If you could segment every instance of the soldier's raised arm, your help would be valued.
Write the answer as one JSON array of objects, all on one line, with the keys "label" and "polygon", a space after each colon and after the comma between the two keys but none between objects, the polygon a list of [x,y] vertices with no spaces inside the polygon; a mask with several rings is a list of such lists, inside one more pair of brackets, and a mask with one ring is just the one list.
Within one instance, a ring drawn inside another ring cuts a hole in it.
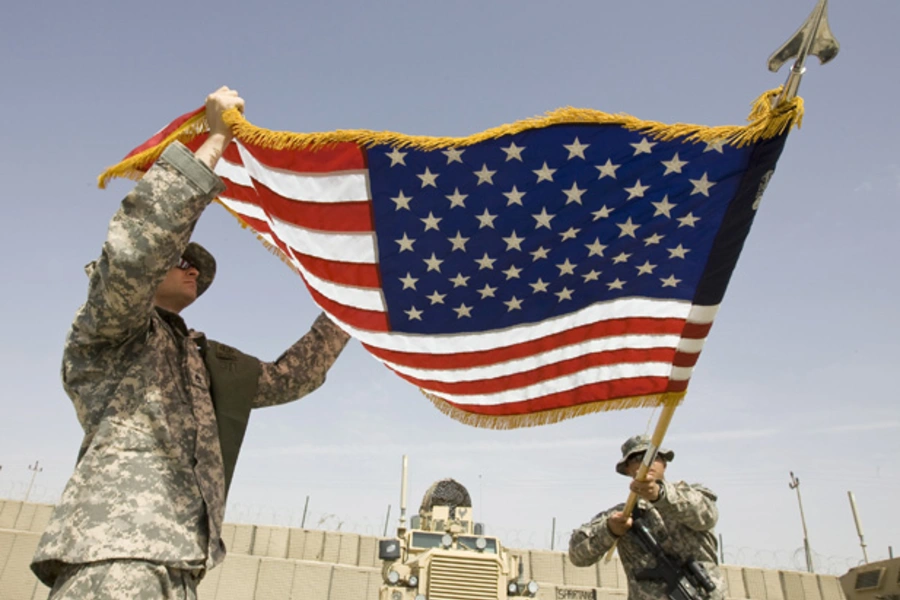
[{"label": "soldier's raised arm", "polygon": [[327,372],[335,361],[349,340],[349,336],[322,313],[314,322],[309,332],[300,339],[275,361],[262,364],[257,395],[253,402],[253,408],[277,405],[295,400],[315,390],[324,383]]},{"label": "soldier's raised arm", "polygon": [[617,537],[610,529],[610,518],[615,511],[607,511],[596,516],[592,520],[573,531],[569,544],[568,555],[573,565],[581,567],[589,566],[597,562],[612,546]]},{"label": "soldier's raised arm", "polygon": [[78,312],[70,336],[70,343],[120,342],[142,331],[147,325],[155,291],[169,269],[175,265],[188,243],[194,227],[202,212],[224,185],[212,170],[231,138],[231,133],[222,119],[222,113],[229,108],[243,108],[243,100],[232,90],[222,88],[207,98],[207,116],[210,126],[210,135],[195,155],[178,142],[170,146],[125,198],[110,222],[106,239],[99,258],[88,266],[89,288],[87,301]]}]

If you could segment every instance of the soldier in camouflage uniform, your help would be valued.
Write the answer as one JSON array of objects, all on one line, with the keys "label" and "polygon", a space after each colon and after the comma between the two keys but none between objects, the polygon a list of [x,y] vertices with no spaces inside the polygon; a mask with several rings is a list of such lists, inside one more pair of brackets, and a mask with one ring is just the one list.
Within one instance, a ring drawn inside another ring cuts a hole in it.
[{"label": "soldier in camouflage uniform", "polygon": [[71,399],[85,434],[76,466],[37,549],[31,569],[51,589],[51,599],[196,599],[196,585],[206,572],[222,561],[226,552],[221,537],[226,495],[250,409],[286,403],[318,389],[349,337],[323,314],[316,319],[310,331],[274,362],[264,363],[188,329],[178,313],[207,290],[215,275],[215,261],[205,249],[188,240],[202,212],[224,185],[212,170],[232,137],[221,116],[228,108],[243,108],[243,100],[233,91],[223,87],[206,99],[210,136],[194,154],[177,142],[168,148],[125,199],[111,221],[101,257],[88,266],[89,286],[87,302],[79,309],[66,340],[62,369],[63,386]]},{"label": "soldier in camouflage uniform", "polygon": [[[666,553],[682,562],[692,557],[703,565],[717,589],[708,596],[713,600],[723,600],[726,595],[725,582],[718,568],[716,536],[713,529],[717,521],[716,495],[701,485],[665,481],[664,476],[667,464],[674,459],[674,452],[661,448],[644,481],[633,480],[629,488],[638,495],[637,513],[642,513],[641,520]],[[623,519],[624,503],[599,514],[573,532],[569,545],[569,558],[575,566],[588,567],[602,558],[617,539],[617,549],[627,576],[629,600],[656,600],[666,597],[664,583],[656,580],[639,580],[635,575],[642,570],[655,567],[657,562],[640,544],[633,534],[627,535],[633,523],[633,518]],[[618,473],[635,478],[651,440],[646,436],[639,435],[628,439],[622,446],[622,459],[615,465]]]}]

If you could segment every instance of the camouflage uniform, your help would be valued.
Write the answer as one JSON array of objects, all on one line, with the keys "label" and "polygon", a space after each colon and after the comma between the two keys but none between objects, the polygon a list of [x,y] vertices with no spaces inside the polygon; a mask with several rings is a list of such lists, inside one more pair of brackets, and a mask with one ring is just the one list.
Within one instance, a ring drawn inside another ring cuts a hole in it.
[{"label": "camouflage uniform", "polygon": [[[74,575],[67,566],[124,559],[135,565],[143,561],[196,575],[193,581],[223,560],[225,552],[220,536],[226,495],[223,461],[208,373],[200,350],[206,346],[204,334],[188,329],[178,315],[153,307],[154,290],[187,249],[190,235],[203,210],[224,186],[217,176],[180,143],[170,146],[125,199],[111,221],[101,257],[90,266],[88,300],[78,311],[66,341],[62,370],[63,384],[85,433],[77,464],[38,547],[31,569],[50,587],[64,569],[67,576]],[[299,398],[318,388],[349,338],[323,314],[308,333],[273,363],[262,363],[252,408],[275,405]]]},{"label": "camouflage uniform", "polygon": [[[712,600],[723,600],[726,595],[726,584],[718,566],[718,545],[714,529],[718,516],[715,493],[700,485],[660,480],[660,499],[651,503],[639,498],[637,507],[643,514],[641,520],[667,554],[682,560],[692,558],[702,563],[717,589],[708,597]],[[599,514],[573,532],[569,545],[569,558],[575,566],[585,567],[595,564],[610,549],[617,538],[608,528],[607,519],[613,513],[624,509],[624,503]],[[656,600],[666,597],[664,584],[658,581],[636,580],[635,573],[656,566],[656,561],[640,544],[631,532],[618,539],[617,547],[628,581],[628,600]],[[631,439],[623,448],[623,460],[616,469],[621,473],[629,454],[625,450]],[[675,455],[671,452],[660,448],[660,454]]]},{"label": "camouflage uniform", "polygon": [[50,594],[54,600],[107,600],[111,598],[134,600],[197,600],[197,578],[193,573],[150,562],[133,560],[98,561],[85,565],[70,565],[63,568]]}]

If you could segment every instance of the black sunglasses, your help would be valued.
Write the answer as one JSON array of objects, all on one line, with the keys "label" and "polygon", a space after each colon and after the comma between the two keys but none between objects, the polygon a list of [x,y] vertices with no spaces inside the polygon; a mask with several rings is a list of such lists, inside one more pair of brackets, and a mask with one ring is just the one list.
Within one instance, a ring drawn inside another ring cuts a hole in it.
[{"label": "black sunglasses", "polygon": [[177,269],[186,270],[193,268],[199,270],[194,264],[182,257],[176,265]]}]

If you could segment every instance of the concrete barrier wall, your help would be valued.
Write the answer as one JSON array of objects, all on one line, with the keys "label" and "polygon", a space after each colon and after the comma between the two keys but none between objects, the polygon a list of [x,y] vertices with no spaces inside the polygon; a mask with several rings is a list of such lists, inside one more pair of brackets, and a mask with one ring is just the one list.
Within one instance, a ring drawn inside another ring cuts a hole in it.
[{"label": "concrete barrier wall", "polygon": [[[209,573],[198,589],[200,600],[272,600],[287,599],[320,600],[377,600],[381,579],[381,563],[377,557],[377,538],[360,534],[243,524],[225,524],[222,535],[229,553],[223,565]],[[0,499],[0,600],[46,600],[49,590],[37,581],[28,567],[41,533],[49,520],[53,506]],[[627,594],[625,573],[618,558],[583,568],[572,565],[565,552],[537,550],[510,549],[511,553],[523,560],[524,576],[540,583],[539,599],[556,599],[558,588],[596,590],[598,600],[625,600]],[[790,571],[768,570],[726,565],[722,569],[729,587],[727,597],[732,600],[845,600],[837,577]]]}]

